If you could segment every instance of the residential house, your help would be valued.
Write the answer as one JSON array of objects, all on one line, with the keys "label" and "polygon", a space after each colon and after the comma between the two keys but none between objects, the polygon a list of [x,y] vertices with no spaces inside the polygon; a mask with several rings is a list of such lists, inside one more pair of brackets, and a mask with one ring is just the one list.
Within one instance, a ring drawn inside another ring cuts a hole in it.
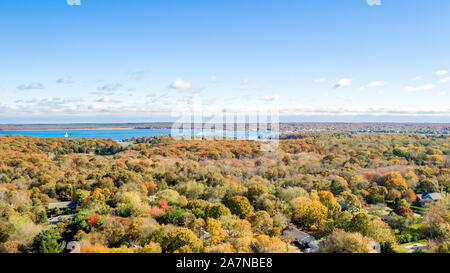
[{"label": "residential house", "polygon": [[209,233],[207,231],[201,230],[200,230],[198,235],[199,239],[200,239],[204,242],[207,242],[210,238],[211,237]]},{"label": "residential house", "polygon": [[51,225],[55,225],[56,224],[60,221],[66,219],[70,219],[74,217],[74,215],[72,214],[68,215],[62,215],[48,218],[48,222],[49,221]]},{"label": "residential house", "polygon": [[64,202],[59,202],[49,203],[48,208],[50,210],[58,208],[59,209],[64,209],[75,208],[77,204],[76,205],[76,201],[68,201]]},{"label": "residential house", "polygon": [[426,193],[428,192],[421,194],[417,194],[417,203],[422,206],[423,206],[428,203],[432,203],[437,201],[443,199],[443,197],[441,193],[437,192],[431,193]]},{"label": "residential house", "polygon": [[291,242],[304,252],[312,252],[318,250],[318,245],[317,241],[315,237],[309,234],[299,230],[294,226],[292,224],[290,227],[283,232],[283,238],[286,240],[293,241]]}]

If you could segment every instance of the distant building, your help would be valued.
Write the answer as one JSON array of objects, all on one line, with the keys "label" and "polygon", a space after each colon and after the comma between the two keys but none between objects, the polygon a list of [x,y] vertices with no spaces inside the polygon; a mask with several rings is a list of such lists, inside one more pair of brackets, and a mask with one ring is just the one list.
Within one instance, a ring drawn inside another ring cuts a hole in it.
[{"label": "distant building", "polygon": [[200,229],[199,236],[198,235],[199,239],[200,239],[205,242],[211,237],[209,233],[207,231],[201,230]]},{"label": "distant building", "polygon": [[[381,244],[374,240],[371,240],[367,242],[366,248],[367,252],[365,253],[381,253]],[[322,247],[326,244],[326,240],[320,240],[318,243],[319,246]]]},{"label": "distant building", "polygon": [[391,213],[386,213],[382,214],[379,216],[382,221],[387,222],[389,221],[391,217]]},{"label": "distant building", "polygon": [[149,202],[152,202],[156,200],[157,198],[157,196],[155,195],[153,195],[146,198]]},{"label": "distant building", "polygon": [[424,244],[418,243],[416,244],[405,246],[406,250],[407,248],[409,253],[410,251],[410,253],[418,250],[425,251],[426,251],[426,246]]},{"label": "distant building", "polygon": [[315,237],[309,234],[299,230],[296,227],[292,226],[290,228],[286,229],[283,233],[283,238],[287,240],[291,241],[304,252],[312,252],[318,250],[318,243]]},{"label": "distant building", "polygon": [[56,224],[60,221],[64,219],[70,219],[74,217],[74,215],[72,214],[70,215],[62,215],[49,218],[48,217],[48,221],[49,221],[51,225],[55,225]]},{"label": "distant building", "polygon": [[429,193],[417,194],[417,203],[422,206],[426,204],[427,203],[432,203],[437,201],[443,199],[443,198],[442,194],[438,192],[433,192],[435,193]]},{"label": "distant building", "polygon": [[49,203],[48,208],[50,210],[58,208],[58,209],[62,209],[75,208],[76,206],[76,202],[74,201],[69,201],[65,202],[61,202]]}]

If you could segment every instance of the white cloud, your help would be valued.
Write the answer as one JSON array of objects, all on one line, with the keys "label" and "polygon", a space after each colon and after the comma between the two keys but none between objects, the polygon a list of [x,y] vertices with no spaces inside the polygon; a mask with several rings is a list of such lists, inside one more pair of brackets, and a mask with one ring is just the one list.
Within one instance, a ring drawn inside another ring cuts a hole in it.
[{"label": "white cloud", "polygon": [[134,80],[142,80],[144,77],[149,71],[148,69],[145,69],[141,70],[135,71],[130,74],[130,78]]},{"label": "white cloud", "polygon": [[442,79],[438,82],[442,83],[446,83],[450,82],[450,77],[446,77]]},{"label": "white cloud", "polygon": [[435,88],[435,85],[431,84],[425,84],[427,85],[417,86],[408,86],[404,88],[404,91],[410,93],[410,92],[423,91],[430,90]]},{"label": "white cloud", "polygon": [[278,95],[266,95],[261,98],[261,99],[265,101],[276,101],[280,98],[279,97]]},{"label": "white cloud", "polygon": [[58,82],[56,83],[71,83],[71,77],[69,76],[64,76],[56,81]]},{"label": "white cloud", "polygon": [[338,96],[339,99],[346,101],[351,101],[355,100],[355,97],[353,96]]},{"label": "white cloud", "polygon": [[32,83],[28,85],[21,85],[17,87],[18,89],[23,90],[38,89],[42,89],[45,87],[40,83]]},{"label": "white cloud", "polygon": [[448,94],[444,91],[443,91],[439,93],[438,92],[438,96],[443,97],[447,95]]},{"label": "white cloud", "polygon": [[123,86],[119,83],[115,82],[110,82],[112,83],[105,84],[105,85],[98,88],[100,90],[105,91],[109,91],[109,92],[118,90],[118,89]]},{"label": "white cloud", "polygon": [[178,78],[170,85],[171,88],[181,90],[187,90],[192,89],[192,85],[191,82],[187,81],[183,81],[182,79]]},{"label": "white cloud", "polygon": [[103,97],[102,97],[94,101],[94,102],[95,107],[99,107],[106,108],[104,107],[111,104],[115,104],[122,103],[118,100],[114,100],[107,96]]},{"label": "white cloud", "polygon": [[55,97],[51,99],[46,98],[42,99],[35,104],[35,106],[44,107],[52,107],[56,109],[56,108],[61,107],[64,105],[70,104],[72,103],[83,102],[83,99],[81,98],[77,98],[73,97],[63,98]]},{"label": "white cloud", "polygon": [[363,86],[359,89],[362,91],[366,89],[378,87],[387,86],[389,83],[385,81],[376,81],[372,82],[366,85],[367,86]]},{"label": "white cloud", "polygon": [[382,4],[381,1],[382,0],[366,0],[366,1],[369,6],[373,6],[375,5],[380,6]]},{"label": "white cloud", "polygon": [[15,103],[36,103],[37,101],[37,99],[31,99],[27,100],[19,99],[21,100],[16,100]]},{"label": "white cloud", "polygon": [[323,83],[327,80],[325,78],[321,78],[313,81],[316,83]]},{"label": "white cloud", "polygon": [[81,5],[81,0],[66,0],[67,4],[71,6],[77,5],[77,6]]},{"label": "white cloud", "polygon": [[192,93],[194,94],[185,95],[182,100],[188,104],[190,105],[197,104],[198,104],[200,100],[199,97],[199,93]]},{"label": "white cloud", "polygon": [[97,102],[106,103],[111,102],[111,99],[108,97],[106,96],[101,98],[97,100],[95,101]]},{"label": "white cloud", "polygon": [[170,99],[163,101],[163,104],[168,106],[175,105],[176,105],[176,102],[173,100],[168,100]]},{"label": "white cloud", "polygon": [[349,78],[342,78],[344,79],[340,79],[334,86],[334,88],[340,88],[348,86],[352,83],[353,80]]},{"label": "white cloud", "polygon": [[310,107],[292,108],[280,109],[280,115],[284,114],[295,115],[305,115],[309,116],[313,115],[334,116],[355,116],[360,115],[379,116],[383,115],[384,116],[450,116],[450,107],[439,108],[413,107],[395,107]]},{"label": "white cloud", "polygon": [[418,76],[411,79],[413,81],[417,81],[421,79],[421,78],[422,77]]},{"label": "white cloud", "polygon": [[239,87],[239,89],[244,90],[250,89],[249,88],[249,81],[250,80],[246,79],[244,80],[243,80]]},{"label": "white cloud", "polygon": [[213,75],[211,76],[210,77],[210,82],[215,83],[219,83],[223,81],[217,77],[218,76]]},{"label": "white cloud", "polygon": [[67,97],[69,98],[65,98],[63,99],[63,103],[71,103],[77,102],[81,102],[85,101],[81,98],[73,97]]},{"label": "white cloud", "polygon": [[436,75],[441,76],[443,76],[447,74],[449,72],[446,70],[439,70],[441,71],[437,71],[436,74]]},{"label": "white cloud", "polygon": [[[169,116],[180,109],[174,100],[167,101],[160,104],[149,104],[144,101],[139,104],[123,104],[119,105],[115,104],[99,103],[80,103],[76,105],[69,105],[53,103],[53,100],[47,100],[43,103],[33,104],[4,104],[0,103],[0,118],[8,120],[12,117],[16,118],[37,119],[60,118],[75,118],[79,117],[83,118],[99,117],[99,116],[112,118],[141,117],[144,115],[151,116],[160,116],[164,115]],[[294,116],[296,115],[305,116],[397,116],[443,117],[441,116],[450,117],[450,107],[425,107],[414,105],[416,106],[369,107],[355,106],[348,107],[338,106],[333,107],[321,106],[318,107],[310,106],[286,107],[279,109],[280,116]],[[235,105],[229,109],[242,113],[253,111],[252,107]],[[214,113],[218,111],[217,106],[201,104],[199,110]],[[265,110],[258,106],[253,107],[256,111]]]},{"label": "white cloud", "polygon": [[376,82],[372,82],[367,85],[367,88],[371,88],[385,86],[389,84],[388,82],[382,81],[374,81]]}]

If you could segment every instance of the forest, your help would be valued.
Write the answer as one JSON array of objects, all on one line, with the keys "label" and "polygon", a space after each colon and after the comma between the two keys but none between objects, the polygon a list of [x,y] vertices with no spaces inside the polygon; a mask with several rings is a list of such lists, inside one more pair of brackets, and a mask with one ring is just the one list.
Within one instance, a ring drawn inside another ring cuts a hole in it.
[{"label": "forest", "polygon": [[[41,138],[14,136],[0,137],[0,253],[53,253],[72,252],[75,245],[81,253],[291,253],[315,252],[330,253],[390,253],[413,252],[450,253],[450,137],[444,134],[429,135],[413,133],[350,134],[346,132],[299,132],[282,135],[276,150],[268,151],[261,150],[262,141],[229,139],[223,140],[182,140],[164,136],[131,139],[132,145],[123,145],[113,140],[89,138],[83,139]],[[410,245],[422,246],[410,249]]]}]

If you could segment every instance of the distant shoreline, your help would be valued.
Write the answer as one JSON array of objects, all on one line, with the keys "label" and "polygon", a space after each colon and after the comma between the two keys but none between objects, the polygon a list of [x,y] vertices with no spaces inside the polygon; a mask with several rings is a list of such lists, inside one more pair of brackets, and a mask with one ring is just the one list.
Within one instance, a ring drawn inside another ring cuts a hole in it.
[{"label": "distant shoreline", "polygon": [[117,124],[113,125],[100,125],[102,124],[94,125],[77,125],[71,124],[63,125],[65,124],[57,125],[31,125],[25,124],[23,125],[16,124],[12,125],[0,125],[0,131],[24,131],[47,130],[87,130],[91,129],[95,130],[110,129],[140,129],[139,126],[150,126],[156,129],[171,129],[171,125],[121,125]]},{"label": "distant shoreline", "polygon": [[[403,130],[415,127],[427,130],[428,129],[443,129],[446,131],[450,128],[450,123],[423,123],[419,122],[415,123],[411,122],[330,122],[279,122],[281,131],[291,131],[291,129],[297,129],[310,130],[319,129],[327,131],[339,131],[343,129],[346,131],[351,128],[355,129],[376,131],[380,129],[379,126],[386,127],[390,127],[389,130],[394,130],[398,129]],[[91,123],[53,124],[0,124],[0,131],[25,131],[48,130],[104,130],[111,129],[109,130],[144,129],[172,129],[174,122],[136,123],[129,122],[131,123],[108,123],[104,124],[100,123]],[[209,123],[199,124],[193,124],[193,128],[198,129],[211,129]],[[247,126],[249,125],[239,124],[240,126]],[[253,129],[255,124],[252,124]]]}]

